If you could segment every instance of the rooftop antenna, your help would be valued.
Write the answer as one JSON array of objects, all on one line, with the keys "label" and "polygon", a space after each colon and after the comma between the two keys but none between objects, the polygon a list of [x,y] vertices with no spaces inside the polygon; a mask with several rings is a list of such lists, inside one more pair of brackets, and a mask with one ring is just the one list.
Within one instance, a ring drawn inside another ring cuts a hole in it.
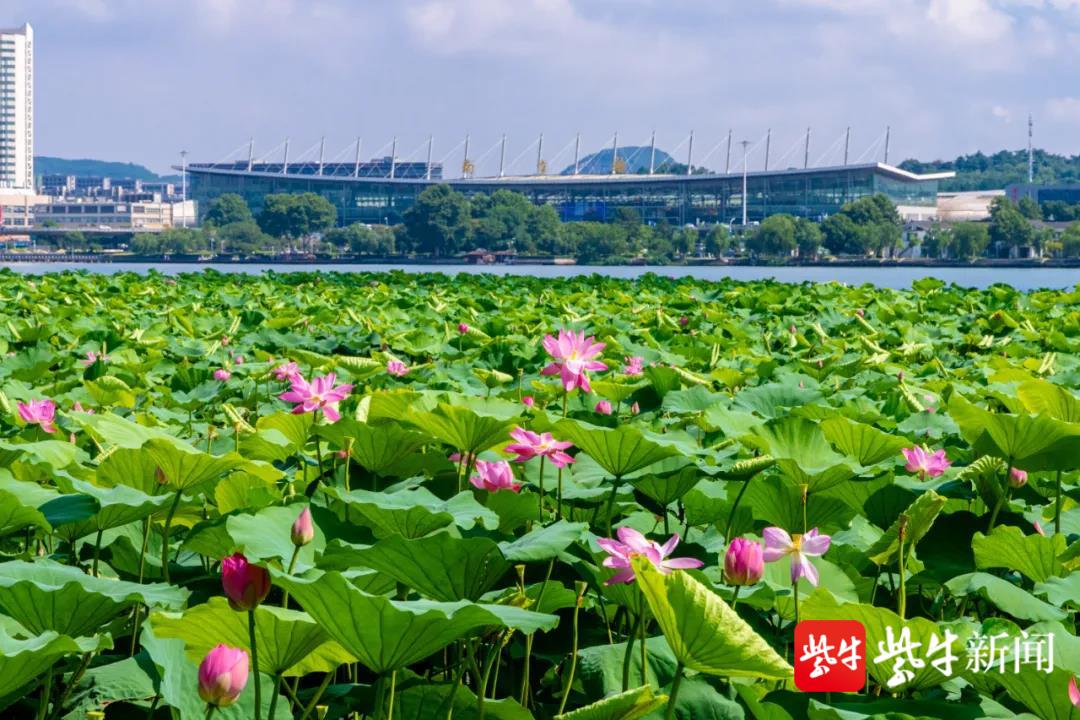
[{"label": "rooftop antenna", "polygon": [[320,146],[318,166],[318,170],[317,174],[320,176],[323,175],[324,163],[325,135],[320,140]]},{"label": "rooftop antenna", "polygon": [[429,135],[426,170],[426,180],[432,180],[432,160],[433,140],[433,136]]},{"label": "rooftop antenna", "polygon": [[764,166],[764,170],[767,172],[769,168],[769,160],[771,144],[771,127],[767,132],[765,152]]},{"label": "rooftop antenna", "polygon": [[391,161],[389,178],[394,180],[396,173],[396,153],[397,139],[395,135],[392,142],[391,155]]},{"label": "rooftop antenna", "polygon": [[686,174],[689,175],[692,173],[692,156],[693,148],[694,132],[692,129],[689,136],[688,152],[687,167]]},{"label": "rooftop antenna", "polygon": [[809,151],[811,135],[811,128],[808,127],[806,134],[805,140],[804,161],[804,169],[808,169],[809,157]]},{"label": "rooftop antenna", "polygon": [[182,194],[181,217],[181,223],[183,227],[187,227],[187,214],[186,210],[187,192],[186,163],[186,157],[189,153],[185,148],[180,151],[181,160],[182,180]]},{"label": "rooftop antenna", "polygon": [[747,183],[748,171],[748,160],[747,149],[750,144],[749,140],[744,140],[740,143],[743,149],[743,174],[741,203],[742,205],[742,225],[744,229],[748,223]]},{"label": "rooftop antenna", "polygon": [[504,165],[505,157],[506,139],[506,135],[503,133],[501,141],[500,158],[499,171],[498,175],[500,178],[504,177]]},{"label": "rooftop antenna", "polygon": [[536,171],[537,175],[544,175],[546,170],[543,159],[543,133],[540,133],[538,141],[537,159],[536,166]]},{"label": "rooftop antenna", "polygon": [[462,167],[462,178],[468,177],[470,164],[469,159],[469,145],[470,137],[467,132],[464,144],[464,153]]},{"label": "rooftop antenna", "polygon": [[289,145],[290,139],[287,137],[284,144],[284,151],[282,167],[282,174],[288,174],[288,165]]},{"label": "rooftop antenna", "polygon": [[1034,175],[1033,138],[1033,117],[1029,112],[1028,133],[1028,183],[1033,185]]},{"label": "rooftop antenna", "polygon": [[253,137],[249,141],[249,151],[247,167],[247,172],[252,172],[253,168],[254,157],[253,153],[254,145]]},{"label": "rooftop antenna", "polygon": [[730,165],[732,145],[732,140],[733,132],[730,128],[727,139],[727,148],[725,168],[725,174],[730,174]]},{"label": "rooftop antenna", "polygon": [[655,129],[651,133],[650,152],[649,175],[653,175],[655,168]]},{"label": "rooftop antenna", "polygon": [[888,165],[889,158],[889,154],[891,135],[891,127],[887,125],[886,133],[884,149],[884,164]]},{"label": "rooftop antenna", "polygon": [[845,167],[848,165],[849,155],[849,150],[851,130],[850,126],[846,129],[844,149],[843,164]]},{"label": "rooftop antenna", "polygon": [[573,173],[575,176],[579,174],[579,161],[580,139],[580,131],[576,136],[575,144],[574,157],[574,169]]},{"label": "rooftop antenna", "polygon": [[617,174],[618,152],[618,134],[616,130],[613,137],[613,153],[611,170],[611,174]]},{"label": "rooftop antenna", "polygon": [[353,177],[359,177],[359,172],[361,160],[361,139],[359,136],[356,141],[356,148]]}]

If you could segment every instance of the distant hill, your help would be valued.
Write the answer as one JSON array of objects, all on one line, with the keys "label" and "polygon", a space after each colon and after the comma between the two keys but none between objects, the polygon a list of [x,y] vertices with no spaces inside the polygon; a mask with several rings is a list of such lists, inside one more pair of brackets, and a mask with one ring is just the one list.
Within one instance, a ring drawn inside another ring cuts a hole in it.
[{"label": "distant hill", "polygon": [[164,179],[144,166],[133,163],[114,162],[89,159],[68,159],[45,156],[34,156],[34,169],[36,175],[53,174],[114,178],[118,179],[129,178],[147,181],[157,181]]},{"label": "distant hill", "polygon": [[[643,174],[648,172],[650,159],[650,146],[627,146],[618,148],[618,158],[626,163],[625,174]],[[581,158],[579,165],[579,172],[583,174],[609,174],[612,169],[612,148],[606,148]],[[655,170],[662,172],[673,172],[680,168],[685,172],[685,164],[678,163],[673,157],[657,147],[655,159]],[[571,175],[575,171],[572,163],[561,171],[560,175]]]},{"label": "distant hill", "polygon": [[[1012,183],[1026,183],[1028,175],[1028,159],[1026,150],[1000,151],[989,156],[980,152],[959,157],[954,160],[925,162],[916,160],[905,160],[898,167],[916,173],[955,171],[958,175],[954,179],[941,182],[940,189],[944,191],[956,191],[1001,189]],[[1066,156],[1049,153],[1043,150],[1034,150],[1034,181],[1039,184],[1080,183],[1080,156]]]}]

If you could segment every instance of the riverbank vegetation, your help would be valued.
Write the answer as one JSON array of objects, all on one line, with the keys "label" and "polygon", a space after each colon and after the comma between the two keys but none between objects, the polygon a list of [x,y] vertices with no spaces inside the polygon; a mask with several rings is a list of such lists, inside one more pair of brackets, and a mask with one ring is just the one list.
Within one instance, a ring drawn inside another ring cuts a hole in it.
[{"label": "riverbank vegetation", "polygon": [[[926,278],[909,290],[640,277],[636,280],[380,274],[19,275],[3,270],[0,280],[7,316],[0,339],[0,710],[4,717],[124,720],[392,720],[570,720],[935,717],[1072,717],[1080,642],[1075,633],[1080,575],[1080,398],[1073,393],[1080,363],[1074,292],[967,291]],[[826,675],[850,661],[866,664],[853,692],[799,693],[792,667],[818,657]],[[858,620],[866,632],[855,648],[795,642],[798,620]],[[985,648],[1026,649],[1005,662]]]}]

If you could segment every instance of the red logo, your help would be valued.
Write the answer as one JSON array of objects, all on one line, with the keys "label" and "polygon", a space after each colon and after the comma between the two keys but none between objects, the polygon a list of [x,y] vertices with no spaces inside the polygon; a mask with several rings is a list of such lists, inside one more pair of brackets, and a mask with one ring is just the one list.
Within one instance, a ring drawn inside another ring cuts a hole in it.
[{"label": "red logo", "polygon": [[805,692],[855,692],[864,688],[866,676],[866,634],[864,626],[859,621],[802,621],[795,628],[794,682],[798,689]]}]

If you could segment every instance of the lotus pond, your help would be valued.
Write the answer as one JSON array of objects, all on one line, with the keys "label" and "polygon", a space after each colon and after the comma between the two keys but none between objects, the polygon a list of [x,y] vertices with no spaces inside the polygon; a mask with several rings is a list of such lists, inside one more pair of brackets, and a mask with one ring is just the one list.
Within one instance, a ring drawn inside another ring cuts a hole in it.
[{"label": "lotus pond", "polygon": [[[926,279],[905,290],[642,277],[637,280],[383,274],[20,276],[4,271],[0,286],[0,714],[6,718],[301,718],[566,720],[924,717],[1080,717],[1078,612],[1080,597],[1080,292],[969,291]],[[866,682],[853,692],[800,692],[794,667],[810,660],[819,680],[860,654]],[[795,625],[806,620],[861,622],[866,637],[857,649],[796,642]]]}]

